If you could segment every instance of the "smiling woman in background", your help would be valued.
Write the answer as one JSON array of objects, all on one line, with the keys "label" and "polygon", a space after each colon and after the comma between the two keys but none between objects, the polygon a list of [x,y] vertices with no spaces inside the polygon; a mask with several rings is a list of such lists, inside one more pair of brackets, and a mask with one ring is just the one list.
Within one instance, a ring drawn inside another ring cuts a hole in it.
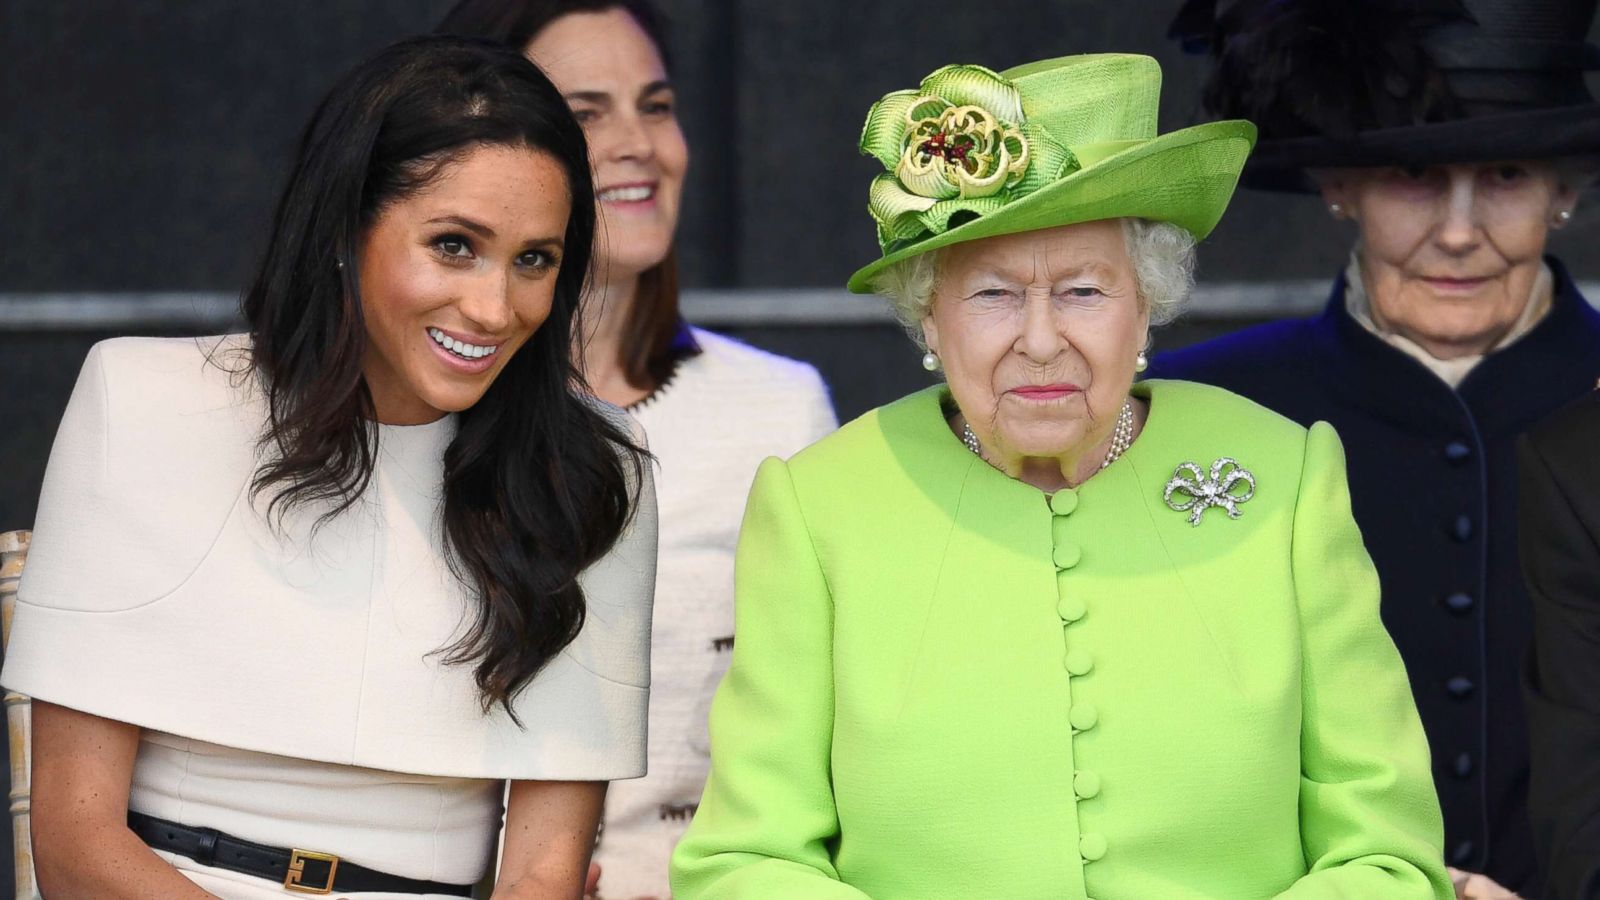
[{"label": "smiling woman in background", "polygon": [[1527,802],[1530,770],[1521,681],[1533,620],[1517,561],[1515,440],[1530,424],[1589,389],[1600,366],[1600,320],[1559,261],[1544,254],[1548,233],[1568,223],[1600,151],[1600,108],[1586,92],[1581,69],[1600,56],[1584,42],[1595,0],[1471,0],[1465,3],[1393,4],[1376,0],[1276,3],[1242,0],[1214,23],[1203,0],[1176,30],[1207,35],[1219,58],[1205,97],[1214,115],[1255,120],[1264,136],[1244,175],[1246,185],[1320,193],[1332,218],[1355,225],[1355,246],[1321,316],[1260,326],[1199,347],[1155,356],[1150,375],[1209,382],[1243,394],[1299,422],[1330,421],[1347,441],[1354,512],[1383,583],[1383,617],[1403,656],[1428,736],[1446,825],[1446,853],[1464,897],[1539,893]]},{"label": "smiling woman in background", "polygon": [[50,898],[277,898],[290,891],[390,898],[467,896],[490,864],[505,820],[496,900],[579,897],[607,781],[643,773],[655,516],[649,473],[626,416],[587,397],[569,354],[593,232],[593,195],[582,134],[555,87],[523,57],[487,42],[428,37],[392,46],[343,77],[306,128],[264,259],[243,303],[249,334],[199,340],[120,339],[96,345],[85,365],[53,449],[3,675],[6,687],[34,696],[33,818],[38,883]]},{"label": "smiling woman in background", "polygon": [[598,191],[596,261],[586,305],[589,323],[579,350],[587,380],[600,397],[629,409],[644,427],[658,464],[661,539],[652,646],[649,773],[644,779],[613,785],[607,798],[604,833],[595,855],[603,867],[602,894],[615,898],[667,895],[667,861],[698,803],[709,764],[705,723],[711,694],[726,668],[733,636],[732,565],[738,526],[757,465],[768,456],[786,457],[832,430],[836,424],[826,390],[814,369],[686,324],[679,315],[676,251],[673,247],[689,154],[678,121],[661,14],[649,0],[466,0],[447,14],[437,31],[497,39],[529,54],[563,92],[586,133]]}]

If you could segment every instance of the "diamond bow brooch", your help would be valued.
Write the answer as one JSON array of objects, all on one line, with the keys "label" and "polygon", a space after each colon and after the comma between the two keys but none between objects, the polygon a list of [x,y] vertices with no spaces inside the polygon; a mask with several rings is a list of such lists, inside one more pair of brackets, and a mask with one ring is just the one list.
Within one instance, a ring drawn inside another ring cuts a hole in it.
[{"label": "diamond bow brooch", "polygon": [[1240,518],[1239,505],[1254,497],[1256,485],[1254,476],[1231,458],[1224,457],[1215,461],[1210,468],[1209,477],[1195,463],[1187,462],[1180,464],[1166,485],[1163,497],[1166,504],[1175,511],[1190,513],[1189,521],[1192,526],[1200,525],[1204,511],[1212,506],[1225,509],[1229,518]]}]

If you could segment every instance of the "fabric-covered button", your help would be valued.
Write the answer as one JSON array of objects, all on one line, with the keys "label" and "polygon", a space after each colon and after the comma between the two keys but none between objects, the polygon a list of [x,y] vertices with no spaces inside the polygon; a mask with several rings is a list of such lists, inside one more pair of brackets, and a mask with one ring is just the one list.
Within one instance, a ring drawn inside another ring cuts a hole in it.
[{"label": "fabric-covered button", "polygon": [[1085,676],[1093,669],[1093,659],[1091,654],[1081,649],[1071,649],[1067,653],[1064,661],[1066,670],[1073,676]]},{"label": "fabric-covered button", "polygon": [[1463,699],[1471,695],[1475,689],[1475,683],[1465,675],[1458,675],[1447,679],[1445,686],[1447,693],[1454,698]]},{"label": "fabric-covered button", "polygon": [[1473,532],[1473,523],[1469,516],[1463,514],[1455,517],[1449,525],[1449,533],[1456,541],[1464,543],[1472,538]]},{"label": "fabric-covered button", "polygon": [[1051,495],[1049,503],[1050,509],[1055,515],[1064,516],[1070,515],[1078,506],[1078,498],[1076,492],[1069,488],[1064,488]]},{"label": "fabric-covered button", "polygon": [[1458,440],[1447,443],[1443,451],[1446,459],[1453,464],[1459,465],[1465,462],[1472,455],[1472,448],[1464,442]]},{"label": "fabric-covered button", "polygon": [[1055,546],[1053,553],[1054,562],[1058,570],[1066,570],[1075,567],[1081,559],[1081,549],[1076,543],[1062,543]]},{"label": "fabric-covered button", "polygon": [[1083,834],[1080,838],[1080,854],[1085,861],[1092,862],[1099,860],[1104,856],[1107,850],[1107,842],[1103,835],[1093,832]]},{"label": "fabric-covered button", "polygon": [[1079,731],[1088,731],[1096,726],[1098,719],[1098,710],[1092,703],[1081,703],[1073,706],[1069,713],[1069,720],[1073,728]]},{"label": "fabric-covered button", "polygon": [[1451,613],[1458,615],[1465,615],[1471,612],[1475,605],[1475,600],[1471,595],[1464,592],[1457,592],[1449,595],[1444,599],[1444,604]]},{"label": "fabric-covered button", "polygon": [[1475,847],[1474,843],[1470,839],[1459,843],[1451,850],[1451,864],[1457,866],[1462,866],[1472,861],[1474,855]]},{"label": "fabric-covered button", "polygon": [[1084,617],[1086,610],[1085,603],[1081,598],[1071,593],[1063,593],[1058,602],[1058,615],[1065,622],[1074,622]]},{"label": "fabric-covered button", "polygon": [[1468,752],[1461,752],[1455,758],[1452,767],[1452,771],[1456,778],[1461,779],[1465,779],[1471,776],[1474,768],[1474,763],[1472,755]]},{"label": "fabric-covered button", "polygon": [[1088,771],[1080,771],[1075,774],[1074,781],[1074,790],[1077,797],[1081,799],[1092,799],[1099,794],[1102,786],[1101,779],[1096,773]]}]

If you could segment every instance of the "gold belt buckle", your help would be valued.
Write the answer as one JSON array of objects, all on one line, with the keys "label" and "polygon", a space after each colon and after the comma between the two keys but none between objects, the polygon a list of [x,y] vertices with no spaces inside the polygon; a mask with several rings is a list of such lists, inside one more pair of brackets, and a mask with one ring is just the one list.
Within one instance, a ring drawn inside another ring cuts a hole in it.
[{"label": "gold belt buckle", "polygon": [[[287,871],[283,884],[286,890],[297,893],[323,895],[332,893],[335,875],[340,861],[339,857],[331,854],[296,849],[292,849]],[[302,879],[305,873],[305,868],[307,860],[327,862],[330,867],[324,884],[320,887],[303,884]]]}]

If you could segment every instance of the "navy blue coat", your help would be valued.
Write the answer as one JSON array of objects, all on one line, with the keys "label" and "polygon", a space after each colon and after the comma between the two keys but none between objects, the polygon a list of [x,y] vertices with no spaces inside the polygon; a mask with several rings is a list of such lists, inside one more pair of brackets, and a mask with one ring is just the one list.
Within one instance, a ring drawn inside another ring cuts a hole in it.
[{"label": "navy blue coat", "polygon": [[1365,330],[1345,309],[1343,277],[1337,279],[1322,315],[1261,325],[1190,348],[1159,354],[1148,376],[1201,381],[1235,391],[1306,426],[1321,419],[1334,425],[1346,447],[1354,512],[1383,584],[1382,616],[1404,659],[1430,743],[1446,831],[1446,861],[1460,868],[1485,873],[1509,888],[1534,897],[1538,882],[1527,806],[1529,755],[1519,675],[1532,635],[1532,617],[1517,558],[1516,438],[1531,424],[1591,389],[1600,360],[1600,314],[1588,305],[1561,264],[1548,259],[1555,276],[1553,307],[1545,319],[1514,344],[1485,358],[1454,391],[1422,365]]}]

